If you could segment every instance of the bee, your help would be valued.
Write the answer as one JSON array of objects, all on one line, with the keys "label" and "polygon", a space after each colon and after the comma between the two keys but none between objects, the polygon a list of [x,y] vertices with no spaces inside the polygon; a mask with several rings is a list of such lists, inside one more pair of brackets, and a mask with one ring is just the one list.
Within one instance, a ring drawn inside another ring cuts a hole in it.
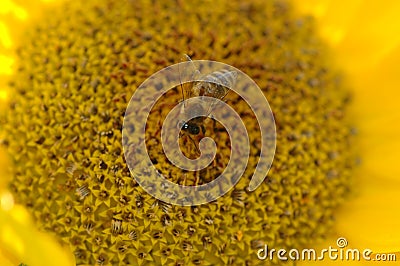
[{"label": "bee", "polygon": [[[188,121],[180,121],[178,126],[192,141],[196,145],[196,150],[200,153],[199,149],[196,144],[193,138],[205,135],[206,131],[204,124],[205,119],[210,116],[213,109],[218,102],[218,100],[223,100],[230,90],[235,85],[237,77],[237,72],[223,69],[201,76],[200,71],[195,66],[191,59],[188,55],[184,55],[186,61],[190,63],[189,66],[179,73],[181,82],[180,87],[182,95],[183,101],[193,97],[199,97],[203,96],[215,98],[215,101],[205,101],[201,103],[199,102],[189,104],[184,102],[182,106],[181,113],[196,117]],[[208,116],[200,115],[206,113]],[[182,80],[189,81],[182,83]]]}]

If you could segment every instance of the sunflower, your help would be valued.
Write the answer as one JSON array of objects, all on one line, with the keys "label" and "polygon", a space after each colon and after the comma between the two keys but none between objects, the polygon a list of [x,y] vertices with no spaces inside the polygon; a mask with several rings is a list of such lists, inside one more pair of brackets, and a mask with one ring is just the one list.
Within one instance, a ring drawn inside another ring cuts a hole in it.
[{"label": "sunflower", "polygon": [[[332,67],[343,69],[344,83],[353,89],[352,118],[358,135],[356,144],[359,148],[349,148],[360,151],[361,163],[357,170],[351,174],[354,178],[349,184],[341,183],[340,178],[337,184],[338,191],[328,191],[341,199],[329,201],[326,215],[330,215],[330,209],[334,210],[335,222],[324,217],[327,227],[307,236],[319,238],[330,237],[324,243],[320,243],[322,247],[334,244],[338,237],[345,237],[353,248],[369,248],[376,252],[397,252],[396,242],[400,239],[399,223],[398,214],[400,210],[395,200],[400,188],[399,173],[395,167],[395,152],[397,143],[395,137],[397,132],[394,124],[399,113],[394,102],[396,85],[400,85],[400,81],[396,74],[396,64],[400,56],[399,37],[400,23],[395,23],[395,17],[400,9],[400,5],[396,2],[383,4],[359,1],[350,2],[324,1],[302,1],[294,4],[303,18],[305,13],[313,17],[297,23],[309,23],[310,19],[318,27],[320,35],[331,46],[335,56],[331,54],[327,56]],[[23,21],[40,21],[43,13],[42,7],[57,8],[49,4],[16,4],[10,1],[2,1],[0,9],[6,19],[0,23],[0,38],[2,45],[0,59],[0,76],[13,75],[13,64],[17,57],[14,53],[14,43],[23,36],[19,28],[25,28]],[[62,252],[58,244],[33,230],[33,223],[19,224],[4,210],[13,207],[13,197],[2,184],[3,190],[2,198],[1,222],[10,227],[12,231],[20,233],[32,230],[32,235],[23,237],[19,235],[14,237],[22,241],[9,248],[10,239],[0,242],[0,255],[6,256],[11,263],[28,262],[35,263],[31,253],[24,252],[24,248],[29,249],[35,246],[43,248],[38,254],[50,254],[49,250],[56,250]],[[232,50],[224,56],[229,61],[234,53],[240,54],[239,46],[227,36],[225,41],[212,36],[206,41],[213,42]],[[233,245],[253,253],[244,242],[257,244],[256,239],[250,240],[249,236],[240,230],[232,233]],[[1,110],[6,108],[6,100],[10,98],[11,91],[6,82],[0,88]],[[153,65],[140,65],[135,68],[137,74],[145,76],[158,68]],[[243,4],[240,8],[254,20],[258,19],[256,6]],[[304,238],[298,243],[292,238],[285,236],[288,243],[280,243],[286,247],[293,245],[318,244]],[[152,38],[157,42],[163,42],[150,33],[137,30],[134,34],[145,42]],[[158,226],[147,232],[152,232],[146,243],[155,243],[162,228]],[[272,14],[268,14],[273,18],[286,10],[286,5],[274,0],[279,3],[274,6]],[[340,90],[332,99],[336,107],[341,105],[342,101],[348,97]],[[111,227],[118,231],[123,231],[121,225],[123,217],[110,219]],[[264,43],[256,37],[259,43],[243,42],[244,48],[258,50]],[[161,256],[171,251],[171,247],[161,242],[159,250],[153,251]],[[340,209],[336,209],[350,184],[352,193]],[[100,246],[100,256],[96,257],[97,262],[107,261],[107,250]],[[93,17],[102,13],[101,8],[95,8],[87,14],[89,24]],[[27,212],[18,204],[14,209],[17,217],[24,218]],[[185,240],[177,250],[180,252],[197,245]],[[80,243],[80,249],[74,249],[75,255],[81,263],[86,260],[79,258],[86,244]],[[118,237],[111,241],[117,250],[126,249]],[[240,192],[235,191],[230,195],[240,203],[246,195]],[[235,263],[232,249],[223,263]],[[291,232],[278,232],[283,239],[285,234],[302,235],[288,226]],[[139,256],[144,256],[149,250],[149,246],[139,247]],[[165,58],[157,58],[157,62],[161,65],[171,61],[167,54]],[[122,76],[116,76],[116,80],[122,84],[136,81],[127,80]],[[129,38],[124,41],[133,48],[140,46]],[[117,41],[113,50],[124,50],[123,44]],[[137,58],[144,57],[144,52],[140,48],[135,50]],[[136,231],[131,228],[127,235],[130,239],[135,238]],[[271,26],[272,33],[281,26],[282,21],[277,21],[276,25]],[[70,257],[60,255],[60,261],[67,263],[71,261]],[[219,56],[197,47],[206,56]],[[200,239],[203,246],[204,240],[212,241],[210,236],[204,235]],[[200,252],[198,258],[194,255],[192,263],[201,263]],[[74,66],[73,58],[65,63],[73,70]],[[174,37],[191,39],[197,36],[178,35]],[[35,211],[33,215],[37,218],[43,218],[42,213]],[[68,36],[58,44],[62,48],[68,40]],[[107,159],[103,160],[97,167],[106,167]],[[29,205],[26,197],[18,200],[25,205]],[[269,230],[273,232],[276,225],[266,224]],[[279,77],[270,77],[270,81],[279,83]],[[333,233],[327,234],[331,224],[335,225]],[[330,87],[333,78],[328,76],[326,81]],[[248,20],[242,26],[252,25],[253,20]],[[168,221],[168,215],[160,214],[164,221]],[[37,145],[47,140],[36,138]],[[118,199],[128,196],[118,192]],[[87,187],[82,183],[80,189],[85,192]],[[197,17],[192,23],[200,22],[202,17]],[[85,212],[83,204],[77,212]],[[314,82],[310,79],[309,86],[317,86]],[[206,222],[213,223],[205,213]],[[63,240],[63,242],[77,240],[79,236],[73,239]],[[281,32],[284,39],[289,32]],[[149,226],[155,225],[150,222],[142,221]],[[275,212],[275,206],[266,211]],[[317,226],[308,224],[313,231]],[[245,61],[237,63],[246,67]],[[145,16],[152,16],[145,9]],[[200,227],[192,229],[200,231],[204,229]],[[303,44],[304,39],[295,39]],[[236,263],[245,263],[236,258]],[[87,35],[98,33],[87,31]],[[28,63],[28,67],[39,70]],[[77,233],[83,233],[81,229],[76,229]],[[275,99],[276,106],[282,105]],[[289,182],[278,178],[281,183]],[[272,188],[280,185],[271,183]],[[288,220],[281,213],[282,220]],[[271,239],[277,238],[272,232]],[[183,30],[178,25],[176,31]],[[348,141],[347,136],[340,141]],[[23,76],[29,78],[29,72]],[[101,181],[102,175],[96,175]],[[66,109],[65,105],[57,108]],[[333,176],[335,171],[328,171]],[[95,108],[91,108],[92,112],[96,112]],[[302,200],[307,204],[305,196]],[[350,152],[347,159],[351,160]],[[251,59],[257,62],[257,57]],[[136,204],[141,201],[136,198]],[[149,49],[156,50],[156,46]],[[91,82],[90,86],[97,86]],[[98,238],[93,236],[94,242]],[[48,49],[57,49],[55,46]],[[46,245],[37,245],[44,242]],[[277,58],[276,63],[281,63]],[[76,230],[71,226],[71,231]],[[330,125],[336,129],[336,125]],[[289,147],[281,147],[285,150]],[[290,16],[284,18],[289,20]]]}]

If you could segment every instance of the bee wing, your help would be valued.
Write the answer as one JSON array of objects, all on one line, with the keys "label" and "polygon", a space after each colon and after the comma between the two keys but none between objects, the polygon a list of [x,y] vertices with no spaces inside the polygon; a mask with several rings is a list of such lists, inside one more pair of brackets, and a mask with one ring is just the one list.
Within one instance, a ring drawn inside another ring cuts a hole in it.
[{"label": "bee wing", "polygon": [[199,78],[200,74],[200,72],[196,67],[190,57],[186,54],[184,54],[183,58],[180,60],[188,62],[189,67],[186,68],[186,73],[184,73],[184,77],[185,76],[191,79],[187,80],[185,81],[191,81],[196,79]]},{"label": "bee wing", "polygon": [[[207,114],[206,116],[209,117],[215,108],[217,108],[220,103],[221,105],[221,102],[217,100],[218,99],[222,101],[224,101],[224,99],[229,92],[231,90],[227,89],[226,89],[224,93],[224,94],[219,97],[212,97],[216,99],[215,100],[212,100],[208,103]],[[207,94],[206,96],[208,96]]]},{"label": "bee wing", "polygon": [[185,54],[181,60],[182,62],[186,62],[183,67],[179,67],[179,71],[180,85],[182,93],[183,101],[193,96],[193,83],[190,82],[198,79],[200,75],[200,71],[196,68],[193,62],[189,56]]},{"label": "bee wing", "polygon": [[237,76],[238,75],[236,71],[223,71],[223,70],[217,72],[214,77],[210,78],[210,81],[218,83],[218,86],[215,86],[213,91],[209,93],[205,93],[205,96],[216,98],[216,99],[210,102],[208,107],[207,116],[209,116],[215,107],[216,108],[221,102],[217,100],[219,100],[223,101],[226,96],[229,92],[235,85],[236,84]]},{"label": "bee wing", "polygon": [[229,89],[233,88],[235,86],[237,78],[238,75],[236,71],[223,70],[218,72],[220,73],[219,81],[223,86]]}]

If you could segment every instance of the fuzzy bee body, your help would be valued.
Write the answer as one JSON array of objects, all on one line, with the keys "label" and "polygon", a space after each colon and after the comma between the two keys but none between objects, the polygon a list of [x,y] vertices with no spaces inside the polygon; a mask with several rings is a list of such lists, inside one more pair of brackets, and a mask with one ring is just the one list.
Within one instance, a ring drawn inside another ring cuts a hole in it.
[{"label": "fuzzy bee body", "polygon": [[198,96],[206,96],[221,99],[225,96],[229,89],[233,87],[235,84],[237,76],[237,72],[227,70],[222,68],[221,70],[213,72],[203,77],[201,81],[195,82],[194,87],[198,92]]},{"label": "fuzzy bee body", "polygon": [[[185,104],[182,106],[181,113],[187,114],[190,117],[196,117],[188,121],[181,121],[178,125],[181,130],[188,135],[190,139],[194,142],[193,137],[204,135],[206,132],[204,124],[204,121],[210,114],[219,101],[217,100],[222,100],[236,83],[237,76],[237,72],[225,69],[221,69],[205,75],[201,78],[199,70],[197,70],[189,56],[185,55],[187,61],[192,63],[180,75],[181,80],[190,81],[181,84],[182,95],[184,100],[194,97],[208,97],[215,98],[215,101],[208,101]],[[205,117],[204,114],[208,114]],[[199,150],[196,146],[198,152]]]}]

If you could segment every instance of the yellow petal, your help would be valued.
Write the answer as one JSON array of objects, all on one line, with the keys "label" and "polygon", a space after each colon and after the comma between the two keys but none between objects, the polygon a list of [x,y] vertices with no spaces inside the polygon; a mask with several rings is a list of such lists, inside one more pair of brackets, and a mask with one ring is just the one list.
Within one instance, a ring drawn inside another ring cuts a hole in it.
[{"label": "yellow petal", "polygon": [[[375,252],[399,252],[400,229],[400,207],[397,200],[400,194],[400,169],[398,161],[400,148],[400,127],[398,123],[400,119],[400,110],[398,102],[400,94],[400,80],[398,64],[400,60],[400,23],[397,17],[400,12],[400,1],[387,1],[383,3],[379,1],[323,1],[319,3],[322,7],[312,9],[312,1],[306,1],[310,5],[303,7],[303,11],[315,14],[321,33],[330,43],[337,58],[337,62],[346,70],[347,78],[353,89],[354,95],[353,113],[357,122],[359,137],[360,155],[363,160],[356,178],[353,197],[338,211],[335,231],[326,242],[322,243],[319,247],[324,248],[335,243],[336,239],[340,236],[346,237],[353,248],[369,248]],[[326,260],[312,265],[337,265],[337,263]],[[354,262],[345,264],[358,265],[371,264],[371,262]],[[300,265],[309,265],[306,261]],[[336,36],[340,31],[340,39]],[[350,9],[346,8],[350,2]]]},{"label": "yellow petal", "polygon": [[46,234],[38,231],[30,220],[26,210],[21,206],[14,206],[11,211],[0,209],[0,256],[4,256],[9,261],[16,265],[23,263],[30,265],[75,265],[72,253],[59,246],[53,238]]},{"label": "yellow petal", "polygon": [[356,0],[352,1],[306,0],[300,3],[296,1],[299,10],[304,13],[311,14],[316,18],[317,24],[322,36],[335,48],[336,55],[339,56],[338,60],[344,68],[351,72],[372,68],[396,48],[400,41],[400,24],[398,21],[398,16],[400,8],[400,2],[398,1],[367,1]]}]

